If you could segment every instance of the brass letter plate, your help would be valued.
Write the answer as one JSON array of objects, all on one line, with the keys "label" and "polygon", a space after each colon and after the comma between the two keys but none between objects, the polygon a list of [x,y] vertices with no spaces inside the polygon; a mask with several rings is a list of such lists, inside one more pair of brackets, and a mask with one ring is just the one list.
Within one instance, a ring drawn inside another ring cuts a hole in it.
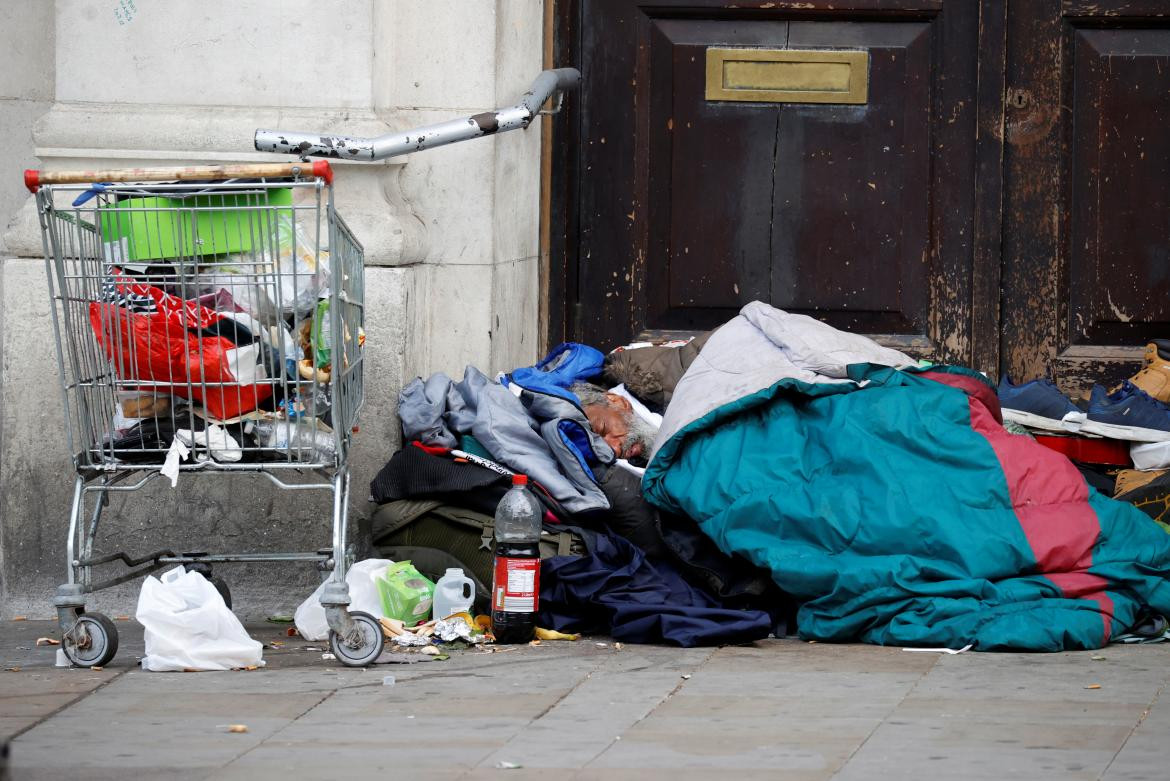
[{"label": "brass letter plate", "polygon": [[727,48],[710,48],[706,49],[706,100],[713,101],[781,102],[836,104],[866,104],[868,96],[868,76],[869,52],[862,50],[806,50]]}]

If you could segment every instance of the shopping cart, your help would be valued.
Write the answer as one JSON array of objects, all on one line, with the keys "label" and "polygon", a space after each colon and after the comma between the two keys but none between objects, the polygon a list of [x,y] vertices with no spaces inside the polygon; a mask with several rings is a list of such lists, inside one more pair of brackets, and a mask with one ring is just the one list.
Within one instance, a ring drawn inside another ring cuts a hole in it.
[{"label": "shopping cart", "polygon": [[[258,150],[302,155],[302,163],[25,173],[25,184],[37,195],[69,445],[76,471],[67,545],[67,579],[55,596],[63,652],[78,667],[104,666],[118,651],[117,629],[107,616],[85,610],[85,596],[178,563],[205,574],[231,607],[231,594],[212,564],[308,560],[329,574],[320,596],[330,631],[330,648],[342,664],[364,667],[383,652],[383,630],[373,615],[348,610],[347,562],[348,452],[363,398],[364,271],[362,247],[334,209],[331,168],[326,161],[307,162],[310,155],[370,161],[528,126],[549,98],[577,86],[581,75],[573,68],[543,71],[515,106],[373,139],[257,130],[254,143]],[[94,555],[99,523],[112,493],[137,491],[161,476],[174,480],[228,474],[262,475],[283,491],[332,492],[332,546],[313,552],[267,553],[178,552],[168,549],[134,557],[124,551]],[[95,583],[95,569],[121,564],[126,569]]]},{"label": "shopping cart", "polygon": [[[362,248],[335,209],[328,162],[76,172],[26,172],[26,182],[37,193],[69,447],[76,471],[67,545],[68,578],[55,597],[63,651],[76,666],[104,666],[118,650],[117,630],[109,617],[85,610],[85,595],[179,563],[210,577],[230,607],[230,590],[210,569],[217,563],[308,560],[333,573],[322,598],[331,632],[331,648],[345,665],[369,664],[382,650],[382,629],[374,616],[345,610],[349,600],[345,585],[349,448],[363,399],[364,269]],[[137,491],[164,475],[176,479],[240,473],[262,475],[282,490],[332,493],[332,546],[314,552],[226,553],[159,551],[135,557],[123,551],[96,556],[93,548],[110,494]],[[94,570],[121,562],[120,574],[97,581]]]}]

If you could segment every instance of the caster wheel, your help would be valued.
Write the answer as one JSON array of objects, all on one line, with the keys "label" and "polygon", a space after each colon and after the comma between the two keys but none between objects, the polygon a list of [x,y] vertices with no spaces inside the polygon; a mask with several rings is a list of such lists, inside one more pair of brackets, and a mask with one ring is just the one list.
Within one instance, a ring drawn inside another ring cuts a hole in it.
[{"label": "caster wheel", "polygon": [[119,642],[116,628],[112,620],[100,613],[86,613],[78,616],[73,628],[62,639],[62,649],[69,660],[76,666],[87,667],[103,666],[113,659],[117,651]]},{"label": "caster wheel", "polygon": [[209,579],[211,583],[220,594],[224,601],[227,608],[232,611],[232,598],[229,587],[224,579],[218,576],[214,576]]},{"label": "caster wheel", "polygon": [[348,614],[355,624],[353,630],[348,638],[342,639],[334,631],[330,632],[330,646],[333,653],[342,664],[352,667],[363,667],[372,663],[382,652],[384,644],[384,636],[380,622],[369,614],[362,612],[352,612]]}]

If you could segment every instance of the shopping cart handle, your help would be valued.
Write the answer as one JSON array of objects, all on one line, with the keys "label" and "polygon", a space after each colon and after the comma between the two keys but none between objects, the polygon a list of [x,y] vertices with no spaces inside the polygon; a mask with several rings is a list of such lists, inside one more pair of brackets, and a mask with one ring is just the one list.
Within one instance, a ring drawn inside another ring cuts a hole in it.
[{"label": "shopping cart handle", "polygon": [[281,154],[295,154],[304,157],[326,157],[364,161],[378,160],[492,134],[528,127],[546,101],[556,93],[577,89],[581,79],[580,72],[573,68],[545,70],[537,76],[531,87],[520,99],[516,105],[463,118],[411,130],[370,138],[325,135],[314,133],[261,130],[255,132],[254,142],[256,150]]},{"label": "shopping cart handle", "polygon": [[137,182],[192,181],[216,181],[230,179],[317,177],[332,184],[333,173],[327,161],[317,161],[310,165],[305,163],[272,163],[113,169],[50,171],[28,169],[24,171],[24,184],[34,194],[41,186],[57,184],[116,183]]}]

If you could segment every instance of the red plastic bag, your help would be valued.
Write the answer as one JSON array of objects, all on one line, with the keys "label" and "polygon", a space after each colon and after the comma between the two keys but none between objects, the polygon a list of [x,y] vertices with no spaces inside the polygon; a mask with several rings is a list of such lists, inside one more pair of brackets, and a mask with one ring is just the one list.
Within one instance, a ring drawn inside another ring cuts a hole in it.
[{"label": "red plastic bag", "polygon": [[199,335],[198,331],[222,319],[215,311],[170,295],[155,287],[134,282],[123,276],[117,276],[106,288],[106,298],[116,303],[90,302],[89,312],[91,324],[98,342],[112,361],[120,378],[127,381],[162,382],[166,385],[144,385],[142,389],[168,393],[201,402],[211,415],[219,419],[230,419],[251,411],[272,394],[271,385],[240,385],[229,368],[227,353],[237,346],[221,336]]}]

